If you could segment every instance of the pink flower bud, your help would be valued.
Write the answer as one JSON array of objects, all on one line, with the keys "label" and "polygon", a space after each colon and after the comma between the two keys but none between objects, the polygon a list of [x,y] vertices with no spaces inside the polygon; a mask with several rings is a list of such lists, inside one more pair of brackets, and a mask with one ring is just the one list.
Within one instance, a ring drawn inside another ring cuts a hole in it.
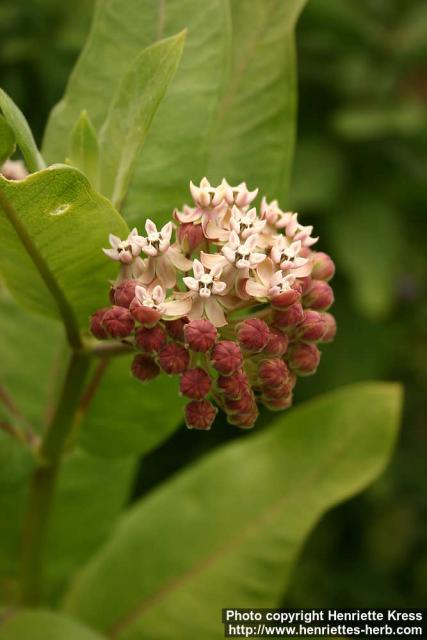
[{"label": "pink flower bud", "polygon": [[162,347],[159,354],[159,363],[162,369],[168,374],[179,374],[184,372],[188,368],[189,360],[189,355],[187,349],[182,345],[174,343],[169,343]]},{"label": "pink flower bud", "polygon": [[301,286],[301,294],[303,295],[307,292],[311,285],[312,281],[311,277],[309,276],[305,277],[300,280]]},{"label": "pink flower bud", "polygon": [[262,387],[262,392],[263,398],[268,400],[273,399],[283,398],[284,396],[288,396],[292,391],[294,386],[293,382],[289,379],[281,385],[277,387],[273,387],[266,385]]},{"label": "pink flower bud", "polygon": [[290,367],[299,375],[309,375],[315,373],[320,360],[320,351],[314,344],[301,342],[296,342],[289,347],[288,354],[288,362]]},{"label": "pink flower bud", "polygon": [[229,423],[239,428],[248,429],[252,428],[254,426],[259,414],[256,406],[255,409],[247,413],[235,413],[228,416],[227,417]]},{"label": "pink flower bud", "polygon": [[264,360],[259,364],[258,371],[258,377],[261,384],[269,386],[281,386],[286,382],[288,375],[288,369],[284,361],[279,358],[269,358],[271,359]]},{"label": "pink flower bud", "polygon": [[177,238],[183,252],[189,254],[201,246],[205,240],[201,224],[187,223],[181,223],[177,229]]},{"label": "pink flower bud", "polygon": [[149,381],[156,377],[160,372],[159,368],[153,359],[147,356],[139,354],[140,355],[136,355],[132,363],[131,368],[132,374],[137,378],[143,382]]},{"label": "pink flower bud", "polygon": [[277,356],[281,356],[286,352],[288,345],[288,336],[280,331],[281,330],[271,327],[270,330],[268,343],[267,344],[263,351],[263,353],[270,355]]},{"label": "pink flower bud", "polygon": [[304,311],[302,306],[298,301],[289,307],[285,310],[275,311],[273,318],[275,324],[282,328],[288,328],[293,327],[299,324],[303,319],[304,315]]},{"label": "pink flower bud", "polygon": [[214,347],[211,353],[211,362],[214,368],[220,373],[225,375],[229,375],[241,368],[243,361],[243,357],[240,349],[236,342],[224,340],[217,343]]},{"label": "pink flower bud", "polygon": [[312,308],[316,310],[326,310],[331,306],[334,300],[334,295],[332,289],[329,284],[321,280],[313,280],[307,292],[304,294],[303,299],[304,306]]},{"label": "pink flower bud", "polygon": [[320,280],[329,281],[334,276],[335,272],[335,265],[330,256],[323,252],[316,252],[313,257],[313,265],[311,275],[313,279]]},{"label": "pink flower bud", "polygon": [[253,318],[242,321],[237,327],[237,336],[240,344],[245,350],[253,353],[261,351],[268,343],[270,335],[269,327],[264,321],[258,318]]},{"label": "pink flower bud", "polygon": [[179,318],[174,320],[165,322],[165,328],[167,332],[170,337],[177,341],[184,342],[184,329],[187,323],[189,322],[187,318]]},{"label": "pink flower bud", "polygon": [[210,321],[202,319],[203,320],[193,320],[184,327],[184,333],[185,341],[193,351],[200,352],[208,352],[214,345],[217,338],[217,329]]},{"label": "pink flower bud", "polygon": [[185,408],[185,418],[186,424],[189,429],[209,430],[215,418],[217,411],[210,401],[206,400],[201,400],[199,401],[192,401],[187,404]]},{"label": "pink flower bud", "polygon": [[108,334],[102,325],[103,319],[106,312],[109,311],[109,308],[100,309],[93,314],[90,319],[90,329],[93,335],[100,340],[106,339],[109,337]]},{"label": "pink flower bud", "polygon": [[321,340],[324,343],[328,343],[333,341],[335,337],[337,329],[336,321],[333,315],[329,313],[322,313],[323,319],[326,328]]},{"label": "pink flower bud", "polygon": [[150,328],[146,327],[141,327],[136,331],[135,340],[137,346],[142,351],[150,353],[154,352],[158,353],[166,342],[166,334],[162,327],[158,325]]},{"label": "pink flower bud", "polygon": [[248,413],[252,412],[256,409],[256,405],[254,397],[252,392],[248,390],[241,397],[237,399],[225,399],[225,405],[228,411],[232,413]]},{"label": "pink flower bud", "polygon": [[129,308],[131,303],[135,296],[135,288],[138,283],[134,280],[127,279],[121,282],[114,290],[114,304],[127,308]]},{"label": "pink flower bud", "polygon": [[275,411],[283,410],[290,407],[292,404],[293,397],[291,392],[290,394],[279,398],[271,399],[264,397],[262,399],[264,406],[270,410]]},{"label": "pink flower bud", "polygon": [[205,397],[209,392],[211,388],[211,381],[210,377],[206,371],[199,367],[186,370],[182,375],[180,381],[180,390],[182,394],[192,399],[199,400]]},{"label": "pink flower bud", "polygon": [[271,299],[271,303],[274,308],[282,309],[288,307],[298,301],[300,297],[300,292],[297,288],[293,288],[278,295]]},{"label": "pink flower bud", "polygon": [[114,306],[104,314],[102,321],[102,326],[112,337],[119,338],[128,337],[132,332],[134,328],[134,320],[128,309],[118,306]]},{"label": "pink flower bud", "polygon": [[298,335],[301,339],[314,342],[320,340],[324,334],[326,329],[326,325],[323,316],[319,312],[309,309],[304,312],[304,317],[302,323],[298,327]]},{"label": "pink flower bud", "polygon": [[238,370],[229,375],[219,375],[217,381],[218,386],[224,394],[224,395],[230,399],[236,399],[242,396],[249,388],[249,381],[243,370]]},{"label": "pink flower bud", "polygon": [[130,311],[135,320],[148,327],[153,326],[160,320],[161,314],[154,308],[143,305],[139,302],[137,298],[134,298],[131,302],[129,308]]}]

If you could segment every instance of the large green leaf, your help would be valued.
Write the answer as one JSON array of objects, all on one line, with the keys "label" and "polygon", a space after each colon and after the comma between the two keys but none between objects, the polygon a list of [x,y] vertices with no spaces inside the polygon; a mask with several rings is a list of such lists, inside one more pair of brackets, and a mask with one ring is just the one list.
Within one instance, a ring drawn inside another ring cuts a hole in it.
[{"label": "large green leaf", "polygon": [[74,314],[81,325],[87,326],[89,315],[97,308],[106,304],[108,280],[116,274],[116,266],[102,255],[101,248],[107,245],[109,232],[122,236],[128,233],[127,225],[107,200],[92,190],[86,178],[77,170],[63,165],[41,171],[22,181],[8,181],[0,176],[0,269],[11,292],[20,303],[37,312],[54,316]]},{"label": "large green leaf", "polygon": [[80,115],[76,123],[71,132],[67,162],[84,173],[94,188],[99,190],[99,146],[96,132],[85,109]]},{"label": "large green leaf", "polygon": [[[169,378],[163,374],[156,379],[144,385],[130,374],[131,358],[121,357],[110,362],[102,378],[101,382],[89,408],[81,429],[80,443],[86,449],[94,454],[110,457],[145,453],[156,446],[172,432],[183,420],[183,401],[178,392],[177,377]],[[164,406],[167,398],[167,407]]]},{"label": "large green leaf", "polygon": [[138,156],[157,110],[176,71],[184,47],[185,31],[176,36],[161,41],[144,50],[136,58],[120,84],[100,133],[101,152],[101,190],[118,208],[122,203],[128,188]]},{"label": "large green leaf", "polygon": [[14,133],[16,141],[24,157],[28,169],[31,173],[37,171],[45,166],[44,162],[38,150],[30,128],[23,114],[8,95],[0,88],[0,108],[4,116]]},{"label": "large green leaf", "polygon": [[401,394],[398,386],[384,383],[367,383],[347,387],[324,396],[294,410],[286,417],[280,416],[269,429],[220,449],[178,476],[145,499],[126,516],[114,536],[76,580],[65,600],[65,610],[114,637],[123,640],[168,640],[175,638],[215,640],[221,636],[220,610],[224,606],[277,606],[300,548],[309,531],[327,509],[363,489],[381,472],[389,457],[397,431]]},{"label": "large green leaf", "polygon": [[84,626],[80,623],[65,616],[53,612],[41,610],[24,610],[18,612],[7,618],[4,622],[0,624],[0,640],[102,640],[102,636]]},{"label": "large green leaf", "polygon": [[287,199],[295,134],[296,100],[296,75],[294,27],[305,0],[251,0],[232,0],[231,5],[233,32],[233,46],[230,78],[219,107],[208,170],[209,177],[218,180],[225,175],[230,182],[247,181],[251,187],[259,186],[262,192],[271,198],[276,197]]}]

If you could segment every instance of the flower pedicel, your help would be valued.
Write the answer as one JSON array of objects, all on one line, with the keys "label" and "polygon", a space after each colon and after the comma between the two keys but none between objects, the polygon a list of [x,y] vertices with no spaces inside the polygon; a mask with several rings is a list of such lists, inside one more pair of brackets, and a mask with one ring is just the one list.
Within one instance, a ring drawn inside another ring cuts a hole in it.
[{"label": "flower pedicel", "polygon": [[120,264],[120,270],[110,292],[112,306],[96,311],[91,318],[91,331],[97,339],[131,342],[137,352],[131,368],[134,376],[145,383],[162,374],[180,375],[180,392],[189,400],[184,412],[188,428],[210,429],[219,407],[226,412],[229,423],[242,428],[252,428],[258,415],[258,404],[276,411],[290,407],[297,376],[314,374],[321,358],[318,344],[333,341],[336,330],[335,320],[328,310],[333,301],[333,292],[328,282],[334,275],[334,263],[328,255],[312,249],[318,238],[312,237],[313,227],[300,225],[297,213],[282,211],[276,201],[269,203],[263,197],[259,213],[252,203],[259,191],[248,191],[245,182],[233,187],[224,180],[214,188],[205,177],[198,186],[189,183],[194,204],[173,213],[175,223],[169,222],[159,229],[151,220],[146,220],[144,236],[135,227],[125,240],[110,235],[110,248],[103,250],[106,255]]}]

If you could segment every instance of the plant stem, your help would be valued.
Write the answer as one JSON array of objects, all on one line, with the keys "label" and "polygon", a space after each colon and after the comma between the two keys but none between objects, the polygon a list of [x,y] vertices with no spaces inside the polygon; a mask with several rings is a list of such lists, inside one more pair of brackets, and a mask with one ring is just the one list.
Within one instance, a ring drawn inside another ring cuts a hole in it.
[{"label": "plant stem", "polygon": [[24,523],[21,572],[22,578],[22,602],[26,605],[35,605],[40,602],[42,595],[43,573],[43,561],[49,521],[61,457],[67,442],[80,401],[90,360],[86,354],[74,352],[71,357],[56,410],[49,426],[42,440],[39,452],[40,456],[39,465],[34,474],[31,485],[27,515]]}]

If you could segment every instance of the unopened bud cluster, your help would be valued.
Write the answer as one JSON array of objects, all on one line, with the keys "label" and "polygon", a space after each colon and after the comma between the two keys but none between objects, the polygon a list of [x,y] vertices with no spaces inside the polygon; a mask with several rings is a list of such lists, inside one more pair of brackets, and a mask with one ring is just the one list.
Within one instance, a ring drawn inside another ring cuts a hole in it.
[{"label": "unopened bud cluster", "polygon": [[179,376],[180,393],[189,400],[184,411],[188,428],[210,429],[219,406],[227,415],[229,423],[242,428],[251,428],[257,420],[259,403],[275,411],[290,406],[297,377],[314,374],[320,361],[319,344],[333,341],[336,330],[335,318],[328,312],[334,298],[329,282],[336,270],[330,256],[312,249],[318,238],[312,238],[312,226],[301,226],[296,213],[282,211],[276,201],[268,203],[263,197],[259,211],[251,205],[258,192],[248,190],[244,182],[233,188],[225,181],[213,188],[205,177],[198,187],[190,183],[193,204],[173,213],[174,222],[170,221],[159,230],[151,220],[146,220],[144,236],[134,228],[125,240],[110,235],[110,248],[103,250],[106,255],[120,264],[120,272],[110,291],[111,306],[96,311],[91,318],[91,331],[99,340],[114,339],[133,345],[136,351],[132,366],[133,375],[145,383],[162,373]]}]

